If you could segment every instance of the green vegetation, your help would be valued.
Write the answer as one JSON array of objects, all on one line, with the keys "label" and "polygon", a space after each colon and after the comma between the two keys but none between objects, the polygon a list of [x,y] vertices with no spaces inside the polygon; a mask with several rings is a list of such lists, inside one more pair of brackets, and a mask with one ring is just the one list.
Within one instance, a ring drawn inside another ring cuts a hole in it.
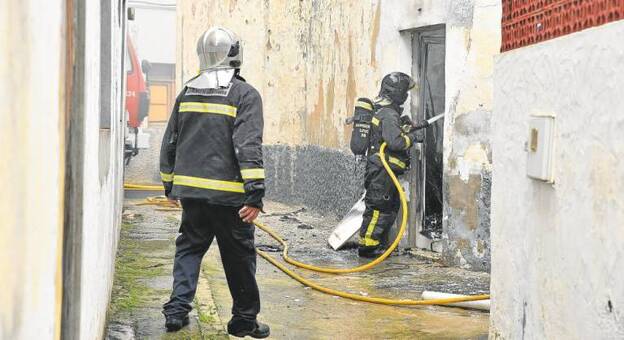
[{"label": "green vegetation", "polygon": [[111,300],[110,311],[113,315],[120,312],[129,312],[133,309],[143,305],[147,304],[156,297],[161,296],[163,291],[149,287],[146,283],[147,279],[163,275],[168,275],[164,268],[164,264],[153,258],[147,258],[144,253],[154,250],[151,243],[130,238],[128,234],[133,229],[133,224],[125,222],[122,225],[121,237],[115,265],[115,280],[113,290],[113,295],[115,298]]}]

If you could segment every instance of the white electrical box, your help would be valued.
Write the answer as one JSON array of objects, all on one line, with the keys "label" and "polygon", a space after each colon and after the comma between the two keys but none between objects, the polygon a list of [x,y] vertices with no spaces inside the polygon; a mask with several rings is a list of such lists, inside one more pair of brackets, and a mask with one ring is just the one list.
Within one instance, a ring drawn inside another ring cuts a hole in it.
[{"label": "white electrical box", "polygon": [[554,182],[554,145],[555,123],[555,117],[551,115],[545,115],[541,116],[531,116],[529,123],[528,140],[526,145],[527,157],[527,176],[534,179],[552,183]]}]

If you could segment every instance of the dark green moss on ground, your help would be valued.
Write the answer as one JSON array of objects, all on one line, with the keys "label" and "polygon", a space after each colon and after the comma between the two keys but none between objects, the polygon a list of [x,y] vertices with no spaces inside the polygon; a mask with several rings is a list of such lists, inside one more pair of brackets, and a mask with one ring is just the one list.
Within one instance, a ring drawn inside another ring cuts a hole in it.
[{"label": "dark green moss on ground", "polygon": [[165,269],[165,265],[160,259],[149,258],[145,256],[146,252],[155,250],[150,243],[143,240],[138,240],[130,238],[129,233],[132,228],[132,223],[124,223],[122,229],[118,252],[115,265],[115,280],[113,290],[113,298],[110,305],[110,312],[113,314],[129,312],[133,309],[148,304],[153,301],[153,298],[161,295],[166,294],[167,290],[156,289],[149,287],[146,283],[148,279],[159,276],[168,275],[168,273]]}]

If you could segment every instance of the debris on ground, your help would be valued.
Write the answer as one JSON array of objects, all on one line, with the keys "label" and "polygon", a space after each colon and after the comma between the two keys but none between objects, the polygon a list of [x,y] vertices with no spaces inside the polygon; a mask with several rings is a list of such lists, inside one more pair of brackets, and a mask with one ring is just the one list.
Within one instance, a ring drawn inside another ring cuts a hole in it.
[{"label": "debris on ground", "polygon": [[314,227],[308,224],[302,223],[297,226],[298,229],[306,229],[311,230],[309,229],[314,229]]}]

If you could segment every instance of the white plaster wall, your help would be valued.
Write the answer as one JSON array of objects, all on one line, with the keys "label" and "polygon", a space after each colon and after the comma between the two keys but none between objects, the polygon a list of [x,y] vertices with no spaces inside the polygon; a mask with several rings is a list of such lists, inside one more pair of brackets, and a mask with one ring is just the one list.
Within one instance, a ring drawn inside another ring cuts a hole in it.
[{"label": "white plaster wall", "polygon": [[[122,101],[121,40],[123,36],[117,15],[120,11],[116,7],[116,2],[111,2],[113,16],[112,20],[115,24],[112,39],[112,62],[113,80],[111,98],[111,116],[111,130],[100,130],[100,20],[101,10],[98,2],[87,2],[86,12],[85,81],[85,123],[83,217],[81,288],[81,300],[80,339],[97,339],[103,336],[114,271],[114,264],[120,227],[123,170],[122,161],[122,131],[120,110]],[[104,145],[100,145],[100,138],[109,139],[110,154]],[[100,167],[100,157],[108,157],[108,167]]]},{"label": "white plaster wall", "polygon": [[[4,159],[0,163],[0,176],[5,179],[0,195],[0,269],[3,287],[0,292],[0,339],[52,339],[60,337],[62,290],[62,245],[63,233],[65,157],[65,106],[64,79],[65,47],[64,34],[65,14],[64,1],[0,1],[0,102],[0,153]],[[103,329],[112,282],[113,267],[120,222],[122,163],[122,133],[119,121],[123,98],[122,81],[117,77],[111,95],[114,109],[110,134],[110,153],[99,149],[100,134],[99,125],[99,46],[100,9],[96,0],[87,4],[87,45],[85,51],[78,51],[86,58],[85,103],[86,125],[84,203],[84,226],[82,261],[81,303],[75,302],[72,307],[81,309],[81,339],[95,339],[103,337]],[[105,176],[98,176],[100,155],[110,156]],[[112,68],[120,70],[121,51],[118,44]],[[117,45],[123,36],[118,26]]]},{"label": "white plaster wall", "polygon": [[64,80],[61,68],[63,61],[62,47],[63,1],[43,1],[0,1],[0,107],[0,177],[3,181],[0,197],[0,275],[2,288],[0,292],[0,339],[52,339],[60,335],[61,281],[61,249],[63,218],[63,196],[64,156],[62,152],[64,145],[62,85]]},{"label": "white plaster wall", "polygon": [[[622,86],[624,82],[624,22],[620,21],[505,53],[496,61],[492,139],[494,163],[492,201],[492,290],[491,337],[504,339],[624,339],[624,169],[624,105]],[[527,139],[529,114],[551,113],[556,115],[555,152],[555,185],[550,185],[526,178],[526,154],[523,146]]]}]

